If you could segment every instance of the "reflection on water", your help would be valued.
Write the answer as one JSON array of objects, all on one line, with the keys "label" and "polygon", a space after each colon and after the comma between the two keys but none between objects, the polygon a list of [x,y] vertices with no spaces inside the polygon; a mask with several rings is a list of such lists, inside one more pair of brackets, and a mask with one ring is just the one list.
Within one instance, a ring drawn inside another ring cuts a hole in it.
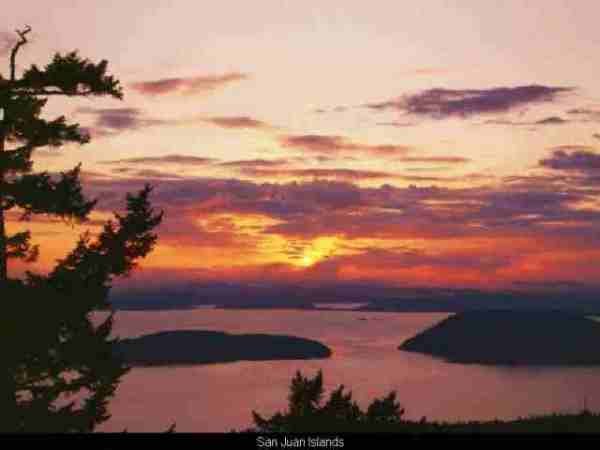
[{"label": "reflection on water", "polygon": [[368,306],[368,303],[316,303],[313,305],[317,308],[336,310],[355,310],[364,306]]},{"label": "reflection on water", "polygon": [[105,431],[162,431],[175,421],[178,431],[225,431],[250,425],[252,409],[265,414],[285,408],[289,382],[296,369],[311,374],[323,368],[327,390],[342,383],[351,388],[356,399],[362,404],[395,389],[408,417],[442,420],[510,418],[552,412],[574,412],[580,410],[586,396],[588,408],[600,410],[600,368],[498,368],[475,365],[451,364],[425,356],[396,350],[401,342],[444,318],[446,314],[418,313],[381,313],[346,311],[244,310],[207,310],[183,311],[124,311],[117,314],[114,333],[125,338],[166,330],[187,329],[217,330],[232,333],[262,333],[287,334],[318,340],[332,349],[333,356],[327,360],[248,362],[187,367],[135,368],[125,376],[111,405],[112,419],[101,428]]}]

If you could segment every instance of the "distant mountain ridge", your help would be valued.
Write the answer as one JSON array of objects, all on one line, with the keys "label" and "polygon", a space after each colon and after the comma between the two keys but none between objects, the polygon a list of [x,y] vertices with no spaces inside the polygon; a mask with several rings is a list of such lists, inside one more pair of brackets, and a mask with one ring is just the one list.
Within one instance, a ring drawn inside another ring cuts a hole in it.
[{"label": "distant mountain ridge", "polygon": [[151,310],[192,309],[199,306],[210,305],[228,309],[316,309],[315,304],[324,303],[333,304],[358,303],[367,304],[359,309],[363,311],[398,312],[458,312],[484,310],[556,310],[588,314],[600,314],[600,290],[587,287],[550,284],[548,289],[542,291],[510,290],[493,292],[474,289],[415,288],[393,288],[361,284],[310,286],[286,285],[249,285],[217,283],[193,286],[183,286],[179,289],[168,288],[132,291],[122,290],[111,296],[111,302],[117,310]]}]

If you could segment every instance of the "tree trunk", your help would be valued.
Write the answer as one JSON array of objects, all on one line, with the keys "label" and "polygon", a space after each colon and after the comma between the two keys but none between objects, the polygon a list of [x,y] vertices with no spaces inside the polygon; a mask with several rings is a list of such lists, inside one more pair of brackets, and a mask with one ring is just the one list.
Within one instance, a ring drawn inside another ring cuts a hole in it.
[{"label": "tree trunk", "polygon": [[[16,391],[14,375],[10,369],[12,360],[11,355],[6,355],[8,361],[6,361],[9,370],[3,369],[0,381],[0,389],[3,393],[0,399],[0,416],[3,422],[0,426],[0,431],[12,432],[17,431],[16,402]],[[4,181],[4,172],[0,170],[0,299],[8,301],[5,296],[8,292],[7,285],[7,259],[6,236],[4,211],[2,207],[3,199],[2,185]],[[5,151],[5,138],[3,125],[0,121],[0,153]],[[3,339],[8,336],[4,333],[0,332]],[[6,292],[3,295],[2,291]],[[4,305],[5,309],[8,306]]]},{"label": "tree trunk", "polygon": [[[3,197],[2,186],[4,182],[4,172],[0,171],[0,290],[7,287],[8,275],[8,269],[6,237],[5,220],[4,210],[2,206],[3,202]],[[5,148],[5,138],[3,124],[0,124],[0,152],[4,152]]]}]

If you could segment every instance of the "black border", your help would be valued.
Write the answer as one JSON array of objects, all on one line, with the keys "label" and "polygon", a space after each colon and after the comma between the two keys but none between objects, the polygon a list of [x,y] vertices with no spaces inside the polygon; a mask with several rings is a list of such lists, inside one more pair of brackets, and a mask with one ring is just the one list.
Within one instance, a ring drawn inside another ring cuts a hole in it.
[{"label": "black border", "polygon": [[[554,434],[534,433],[505,433],[501,434],[485,433],[462,434],[458,433],[407,434],[395,433],[286,433],[282,434],[242,433],[176,433],[104,433],[82,434],[50,434],[42,433],[20,434],[0,434],[0,444],[5,448],[3,444],[31,444],[35,446],[48,446],[60,448],[75,448],[89,450],[96,449],[109,450],[119,448],[137,448],[148,445],[167,445],[166,450],[177,448],[210,449],[221,447],[239,449],[281,449],[288,450],[296,448],[321,450],[330,449],[364,449],[375,444],[379,448],[387,448],[388,444],[392,445],[406,441],[437,440],[463,441],[510,440],[539,441],[567,439],[572,440],[591,440],[600,442],[600,432],[596,434],[558,433]],[[321,446],[283,447],[283,438],[303,438],[308,442],[308,438],[322,438],[337,439],[343,441],[343,446]],[[270,447],[258,445],[258,437],[278,440],[279,445]]]}]

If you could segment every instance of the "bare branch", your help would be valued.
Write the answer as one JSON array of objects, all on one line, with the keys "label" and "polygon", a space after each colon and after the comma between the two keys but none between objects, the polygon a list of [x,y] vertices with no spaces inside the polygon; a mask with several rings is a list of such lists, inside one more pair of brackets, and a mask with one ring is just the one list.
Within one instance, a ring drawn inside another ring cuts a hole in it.
[{"label": "bare branch", "polygon": [[11,52],[10,62],[11,76],[11,81],[14,82],[16,78],[16,57],[18,52],[20,48],[28,42],[26,35],[31,32],[32,28],[28,25],[22,30],[16,30],[16,32],[19,36],[20,40],[16,43]]}]

